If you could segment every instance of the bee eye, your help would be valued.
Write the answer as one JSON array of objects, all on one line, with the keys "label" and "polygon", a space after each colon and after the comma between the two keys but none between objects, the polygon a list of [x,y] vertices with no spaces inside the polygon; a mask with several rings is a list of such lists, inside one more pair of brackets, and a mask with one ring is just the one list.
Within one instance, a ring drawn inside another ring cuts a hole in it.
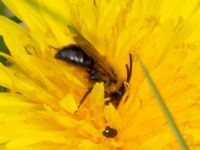
[{"label": "bee eye", "polygon": [[104,136],[108,138],[112,138],[116,137],[118,132],[117,131],[117,130],[108,126],[106,126],[104,131],[102,133]]}]

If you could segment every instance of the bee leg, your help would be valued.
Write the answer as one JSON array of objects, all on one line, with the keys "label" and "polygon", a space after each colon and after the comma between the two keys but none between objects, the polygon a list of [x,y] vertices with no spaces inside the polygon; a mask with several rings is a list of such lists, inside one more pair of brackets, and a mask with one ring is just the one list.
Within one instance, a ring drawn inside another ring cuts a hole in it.
[{"label": "bee leg", "polygon": [[91,92],[92,88],[90,88],[83,96],[79,103],[78,108],[80,108],[80,107],[83,103],[90,92]]}]

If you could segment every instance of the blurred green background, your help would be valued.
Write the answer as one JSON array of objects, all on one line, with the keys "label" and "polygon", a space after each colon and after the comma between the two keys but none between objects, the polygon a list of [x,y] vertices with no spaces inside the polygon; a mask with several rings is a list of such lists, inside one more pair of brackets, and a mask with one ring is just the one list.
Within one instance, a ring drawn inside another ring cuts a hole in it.
[{"label": "blurred green background", "polygon": [[[18,23],[22,22],[21,21],[9,11],[1,1],[0,2],[0,15],[7,17],[14,21]],[[2,52],[9,53],[9,52],[3,40],[3,38],[4,37],[0,36],[0,52]],[[0,63],[5,63],[6,59],[1,56],[0,57]],[[0,92],[3,91],[4,88],[0,86]]]},{"label": "blurred green background", "polygon": [[[6,49],[4,42],[3,43],[3,38],[4,37],[0,36],[0,51],[5,51],[5,47]],[[4,5],[0,2],[0,15],[5,15],[5,9]],[[0,56],[0,61],[1,63],[5,61],[5,59],[4,58]],[[3,91],[3,87],[0,87],[0,91]]]}]

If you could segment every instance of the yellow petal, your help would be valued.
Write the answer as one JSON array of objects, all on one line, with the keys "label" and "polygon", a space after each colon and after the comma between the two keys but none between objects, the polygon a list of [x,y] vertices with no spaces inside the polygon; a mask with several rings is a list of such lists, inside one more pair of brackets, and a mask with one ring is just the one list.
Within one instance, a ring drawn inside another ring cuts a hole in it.
[{"label": "yellow petal", "polygon": [[78,109],[78,107],[74,98],[71,94],[69,94],[65,96],[59,103],[62,109],[64,109],[69,112],[72,113],[76,112]]},{"label": "yellow petal", "polygon": [[107,105],[109,106],[105,106],[104,114],[106,119],[106,120],[111,127],[118,129],[120,129],[121,125],[120,124],[120,117],[117,111],[113,105],[111,104]]},{"label": "yellow petal", "polygon": [[1,28],[0,30],[0,34],[3,35],[4,40],[10,51],[12,55],[18,56],[21,55],[25,54],[28,55],[28,53],[36,53],[35,43],[34,45],[33,42],[29,36],[28,38],[28,32],[24,29],[18,24],[15,23],[7,18],[0,16],[0,24]]},{"label": "yellow petal", "polygon": [[64,144],[67,140],[62,133],[50,131],[45,131],[47,132],[40,132],[34,133],[27,135],[19,137],[16,137],[18,138],[12,140],[12,141],[7,143],[6,146],[9,149],[22,147],[26,146],[31,145],[42,142],[50,142],[50,141],[54,143]]},{"label": "yellow petal", "polygon": [[82,150],[95,150],[93,149],[98,150],[102,150],[102,149],[106,150],[105,147],[102,146],[98,144],[92,143],[91,141],[87,140],[83,140],[78,146],[79,149]]},{"label": "yellow petal", "polygon": [[24,97],[20,95],[13,94],[7,93],[0,93],[0,112],[16,112],[21,111],[21,112],[25,111],[38,110],[42,109],[42,106],[38,104],[31,103]]}]

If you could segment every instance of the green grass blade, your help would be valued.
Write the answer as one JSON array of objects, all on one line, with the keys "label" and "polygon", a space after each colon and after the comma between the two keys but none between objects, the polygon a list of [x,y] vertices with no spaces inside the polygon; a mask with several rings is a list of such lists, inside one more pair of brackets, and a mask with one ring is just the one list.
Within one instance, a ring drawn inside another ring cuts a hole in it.
[{"label": "green grass blade", "polygon": [[186,144],[182,136],[173,119],[173,118],[163,100],[163,99],[160,94],[148,72],[141,60],[139,58],[139,63],[143,72],[144,75],[148,81],[149,84],[156,98],[157,99],[160,106],[170,126],[172,130],[176,137],[176,138],[180,145],[182,149],[182,150],[186,150],[188,149]]}]

